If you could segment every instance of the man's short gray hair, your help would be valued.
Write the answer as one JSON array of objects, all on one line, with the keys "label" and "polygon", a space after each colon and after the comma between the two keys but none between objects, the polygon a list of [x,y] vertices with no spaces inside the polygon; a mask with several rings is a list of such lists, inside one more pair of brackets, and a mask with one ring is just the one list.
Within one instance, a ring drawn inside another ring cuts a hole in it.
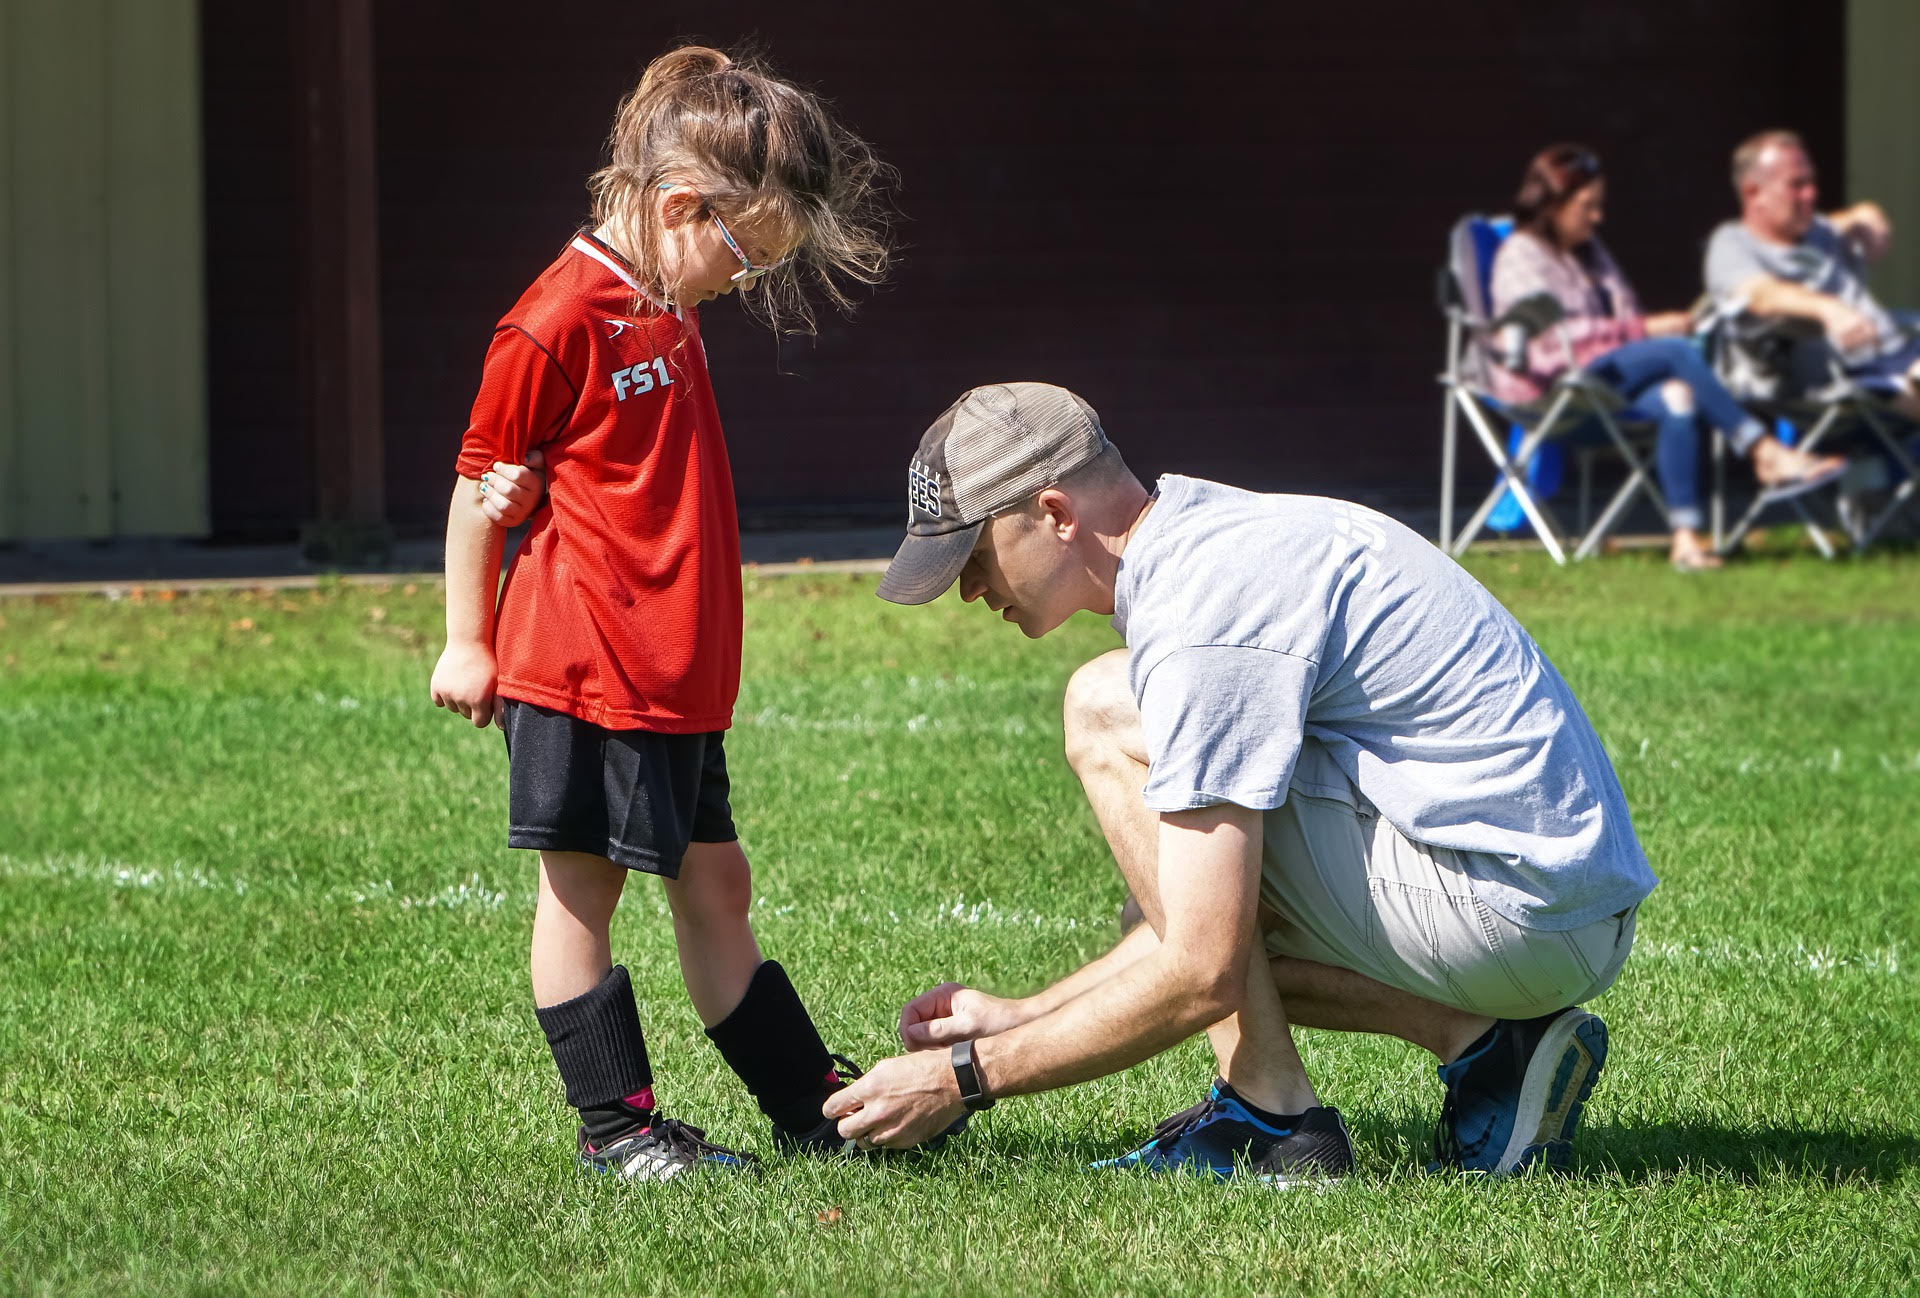
[{"label": "man's short gray hair", "polygon": [[1097,494],[1136,479],[1117,446],[1110,442],[1099,454],[1064,477],[1026,498],[1018,508],[1029,515],[1038,515],[1037,498],[1044,490],[1061,489],[1072,495]]},{"label": "man's short gray hair", "polygon": [[1744,183],[1759,165],[1763,156],[1769,148],[1793,149],[1805,154],[1807,151],[1803,139],[1797,132],[1783,129],[1773,129],[1754,134],[1739,144],[1732,154],[1731,180],[1737,195]]},{"label": "man's short gray hair", "polygon": [[1109,441],[1105,448],[1094,458],[1062,479],[1057,485],[1071,492],[1102,489],[1132,479],[1133,475],[1117,446]]}]

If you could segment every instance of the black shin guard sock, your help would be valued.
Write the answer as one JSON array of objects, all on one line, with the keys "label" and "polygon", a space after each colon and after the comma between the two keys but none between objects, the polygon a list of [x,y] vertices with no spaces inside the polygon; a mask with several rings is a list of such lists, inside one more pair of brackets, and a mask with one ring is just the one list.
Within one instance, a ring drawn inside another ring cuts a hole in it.
[{"label": "black shin guard sock", "polygon": [[566,1089],[566,1101],[578,1111],[590,1142],[597,1147],[652,1120],[652,1075],[628,972],[616,965],[599,984],[577,998],[535,1010]]},{"label": "black shin guard sock", "polygon": [[823,1121],[820,1105],[840,1084],[823,1041],[781,965],[769,959],[757,968],[741,1001],[722,1022],[707,1030],[707,1035],[756,1100],[762,1112],[784,1131],[797,1135],[811,1131]]}]

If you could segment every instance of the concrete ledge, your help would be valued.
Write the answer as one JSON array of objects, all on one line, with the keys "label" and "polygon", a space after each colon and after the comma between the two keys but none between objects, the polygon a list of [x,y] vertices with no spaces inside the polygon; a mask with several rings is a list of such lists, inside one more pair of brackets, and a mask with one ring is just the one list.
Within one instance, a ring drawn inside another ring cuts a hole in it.
[{"label": "concrete ledge", "polygon": [[[0,599],[51,596],[94,596],[121,597],[137,590],[147,593],[169,591],[178,593],[247,590],[271,591],[313,589],[327,583],[360,587],[384,587],[408,583],[441,585],[445,575],[436,571],[398,572],[312,573],[257,577],[208,577],[133,581],[115,580],[0,584]],[[883,559],[801,561],[742,565],[746,576],[784,576],[842,574],[883,574],[890,561]]]}]

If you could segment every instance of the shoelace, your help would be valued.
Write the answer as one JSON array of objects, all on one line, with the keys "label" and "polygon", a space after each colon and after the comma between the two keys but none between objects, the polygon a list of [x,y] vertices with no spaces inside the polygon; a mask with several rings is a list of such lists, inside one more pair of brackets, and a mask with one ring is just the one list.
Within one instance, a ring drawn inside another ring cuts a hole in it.
[{"label": "shoelace", "polygon": [[1197,1104],[1164,1119],[1156,1126],[1151,1144],[1156,1145],[1172,1141],[1198,1125],[1215,1111],[1218,1101],[1210,1094]]},{"label": "shoelace", "polygon": [[1436,1161],[1444,1163],[1457,1163],[1465,1161],[1457,1133],[1458,1104],[1453,1088],[1449,1087],[1445,1094],[1433,1142],[1433,1154]]},{"label": "shoelace", "polygon": [[846,1056],[836,1053],[829,1053],[829,1060],[835,1064],[835,1070],[840,1076],[843,1083],[850,1083],[858,1080],[864,1076],[864,1070]]},{"label": "shoelace", "polygon": [[723,1147],[708,1140],[704,1130],[679,1120],[655,1117],[650,1134],[673,1153],[697,1161],[704,1157],[733,1160],[750,1168],[757,1167],[758,1158],[752,1154]]}]

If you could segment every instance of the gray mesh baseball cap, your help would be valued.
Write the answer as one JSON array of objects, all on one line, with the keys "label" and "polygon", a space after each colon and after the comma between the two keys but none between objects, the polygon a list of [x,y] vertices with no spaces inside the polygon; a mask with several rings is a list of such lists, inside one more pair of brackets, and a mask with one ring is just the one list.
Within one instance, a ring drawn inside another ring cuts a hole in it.
[{"label": "gray mesh baseball cap", "polygon": [[879,597],[901,604],[924,604],[938,597],[957,580],[988,517],[1020,503],[1092,461],[1110,445],[1093,408],[1067,389],[1032,381],[975,387],[964,394],[928,428],[908,469],[908,532],[878,588]]}]

